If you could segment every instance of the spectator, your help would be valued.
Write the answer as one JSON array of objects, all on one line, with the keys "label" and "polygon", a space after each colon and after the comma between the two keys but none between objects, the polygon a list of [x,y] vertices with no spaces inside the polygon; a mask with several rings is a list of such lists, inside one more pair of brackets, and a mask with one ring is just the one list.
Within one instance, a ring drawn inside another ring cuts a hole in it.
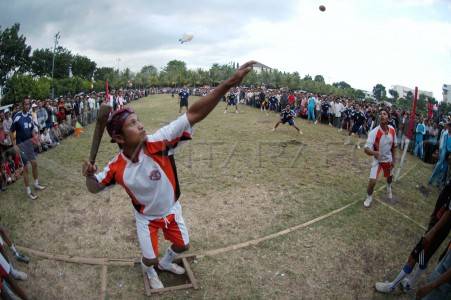
[{"label": "spectator", "polygon": [[[23,111],[16,114],[11,127],[11,138],[17,152],[20,153],[23,163],[23,173],[24,183],[27,195],[30,199],[34,200],[38,198],[32,191],[29,184],[28,167],[28,162],[30,162],[32,167],[32,172],[34,180],[34,188],[37,190],[44,190],[45,186],[40,185],[38,178],[38,166],[32,142],[33,132],[35,125],[33,124],[31,116],[29,112],[30,106],[30,100],[26,98],[23,102]],[[16,133],[15,140],[12,133]]]},{"label": "spectator", "polygon": [[424,137],[426,133],[426,125],[424,124],[424,120],[420,115],[419,122],[418,124],[417,124],[415,132],[416,132],[415,138],[415,142],[414,155],[418,156],[421,159],[425,158],[424,157],[424,153],[423,149],[424,145],[423,146]]},{"label": "spectator", "polygon": [[48,114],[46,109],[43,106],[43,105],[42,101],[38,101],[37,116],[37,122],[39,130],[43,130],[46,126],[46,122],[48,118]]}]

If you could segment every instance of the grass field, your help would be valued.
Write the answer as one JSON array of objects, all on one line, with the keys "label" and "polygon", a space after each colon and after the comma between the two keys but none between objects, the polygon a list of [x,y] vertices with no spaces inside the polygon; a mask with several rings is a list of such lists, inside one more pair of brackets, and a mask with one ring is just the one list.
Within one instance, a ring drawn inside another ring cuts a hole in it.
[{"label": "grass field", "polygon": [[[330,217],[306,227],[252,246],[198,259],[192,266],[201,287],[199,291],[187,290],[161,295],[161,299],[270,299],[411,299],[400,292],[391,296],[383,296],[374,292],[374,282],[395,276],[424,230],[397,212],[376,201],[370,209],[363,209],[370,159],[362,151],[342,144],[345,136],[329,126],[311,124],[304,120],[296,120],[305,135],[300,135],[292,128],[281,124],[275,133],[270,130],[279,117],[275,114],[266,115],[255,109],[241,105],[241,114],[223,113],[223,102],[211,115],[196,127],[192,141],[178,151],[176,158],[181,186],[184,217],[190,232],[191,252],[201,254],[207,251],[259,238],[308,221],[351,203],[348,208]],[[1,221],[19,245],[51,253],[88,257],[128,258],[140,256],[130,201],[120,187],[94,196],[87,192],[81,172],[81,163],[88,155],[93,125],[79,138],[68,138],[58,148],[38,156],[41,181],[49,186],[34,203],[26,199],[21,181],[9,187],[8,193],[0,193]],[[15,264],[29,274],[29,280],[20,284],[33,299],[99,299],[101,267],[52,261],[32,256],[32,262],[28,266]],[[404,176],[393,188],[396,202],[388,204],[420,224],[426,224],[436,199],[437,191],[425,198],[418,190],[417,185],[426,183],[433,167],[409,156],[403,171]],[[132,103],[149,133],[177,118],[178,103],[168,95],[155,95]],[[107,274],[107,299],[145,299],[140,267],[110,267]],[[99,166],[105,165],[118,149],[104,137],[98,157]],[[383,191],[374,198],[384,201]],[[163,241],[160,250],[169,245]]]}]

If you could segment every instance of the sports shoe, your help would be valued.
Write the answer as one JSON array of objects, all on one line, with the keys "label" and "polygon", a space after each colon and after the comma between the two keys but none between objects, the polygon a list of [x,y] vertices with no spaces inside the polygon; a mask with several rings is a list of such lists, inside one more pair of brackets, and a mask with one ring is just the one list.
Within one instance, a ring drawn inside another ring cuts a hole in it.
[{"label": "sports shoe", "polygon": [[153,289],[160,289],[164,288],[164,286],[158,276],[159,275],[153,276],[152,276],[148,273],[146,273],[150,284],[150,287]]},{"label": "sports shoe", "polygon": [[365,201],[364,202],[364,207],[369,208],[371,205],[373,199],[368,197],[367,197]]},{"label": "sports shoe", "polygon": [[240,113],[238,112],[240,111],[235,111],[236,114]]},{"label": "sports shoe", "polygon": [[34,184],[34,188],[37,190],[42,190],[46,189],[46,186],[43,186],[39,184]]},{"label": "sports shoe", "polygon": [[361,149],[360,144],[357,144],[357,149]]},{"label": "sports shoe", "polygon": [[227,110],[225,110],[224,113],[225,115],[227,112]]},{"label": "sports shoe", "polygon": [[375,290],[381,293],[387,293],[385,294],[391,293],[393,292],[395,288],[392,286],[391,282],[377,282],[375,285]]},{"label": "sports shoe", "polygon": [[164,266],[159,263],[158,266],[159,269],[164,271],[168,271],[178,275],[184,274],[185,273],[185,269],[182,267],[174,263],[169,264],[168,266]]},{"label": "sports shoe", "polygon": [[31,192],[29,193],[27,193],[28,198],[30,198],[31,200],[35,200],[39,197]]},{"label": "sports shoe", "polygon": [[314,124],[316,125],[318,122],[319,121],[315,121]]},{"label": "sports shoe", "polygon": [[276,129],[274,128],[272,128],[273,133]]},{"label": "sports shoe", "polygon": [[401,282],[402,289],[404,292],[408,292],[412,290],[412,287],[410,281],[408,277],[405,277]]},{"label": "sports shoe", "polygon": [[299,129],[299,134],[302,135],[304,133],[300,130]]},{"label": "sports shoe", "polygon": [[27,274],[21,271],[11,268],[10,274],[11,274],[14,279],[19,280],[26,281],[28,277]]},{"label": "sports shoe", "polygon": [[20,253],[14,253],[14,257],[17,259],[15,260],[28,264],[30,260],[28,257]]}]

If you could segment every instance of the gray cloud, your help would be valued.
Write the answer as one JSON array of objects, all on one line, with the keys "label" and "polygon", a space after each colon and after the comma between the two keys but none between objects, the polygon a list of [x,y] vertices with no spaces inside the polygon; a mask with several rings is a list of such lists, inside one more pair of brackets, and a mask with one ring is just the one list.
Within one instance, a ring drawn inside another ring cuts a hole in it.
[{"label": "gray cloud", "polygon": [[176,46],[177,38],[185,32],[194,33],[196,44],[214,44],[223,40],[238,38],[249,20],[256,19],[271,21],[281,21],[290,17],[293,11],[294,0],[278,2],[270,1],[253,1],[249,0],[235,1],[204,0],[196,1],[179,1],[175,0],[157,1],[132,0],[128,1],[110,0],[94,1],[52,0],[29,1],[21,0],[17,1],[3,1],[0,5],[0,23],[2,27],[9,26],[16,22],[21,24],[22,31],[32,43],[32,48],[49,47],[52,43],[52,36],[56,31],[60,31],[62,35],[61,43],[73,46],[80,50],[91,51],[108,54],[130,54],[150,50],[170,48]]}]

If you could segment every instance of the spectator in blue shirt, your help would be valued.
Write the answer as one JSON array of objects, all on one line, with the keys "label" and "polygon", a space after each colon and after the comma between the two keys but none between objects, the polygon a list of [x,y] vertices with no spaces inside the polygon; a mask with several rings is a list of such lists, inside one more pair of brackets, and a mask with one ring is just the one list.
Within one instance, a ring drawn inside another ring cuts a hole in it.
[{"label": "spectator in blue shirt", "polygon": [[179,114],[181,114],[182,107],[185,107],[187,111],[188,107],[188,100],[189,94],[187,90],[186,89],[182,89],[179,94],[180,99],[180,103]]},{"label": "spectator in blue shirt", "polygon": [[[11,139],[15,148],[20,154],[23,164],[23,177],[27,195],[30,199],[34,200],[38,198],[38,196],[32,192],[29,184],[28,169],[28,162],[30,162],[32,167],[32,173],[34,180],[34,186],[35,190],[44,190],[46,187],[39,184],[38,175],[38,167],[32,141],[34,130],[37,130],[36,125],[33,123],[31,114],[29,113],[30,109],[30,100],[26,98],[23,102],[23,110],[16,113],[13,119],[13,122],[10,129]],[[13,135],[14,131],[16,135],[15,140]]]}]

